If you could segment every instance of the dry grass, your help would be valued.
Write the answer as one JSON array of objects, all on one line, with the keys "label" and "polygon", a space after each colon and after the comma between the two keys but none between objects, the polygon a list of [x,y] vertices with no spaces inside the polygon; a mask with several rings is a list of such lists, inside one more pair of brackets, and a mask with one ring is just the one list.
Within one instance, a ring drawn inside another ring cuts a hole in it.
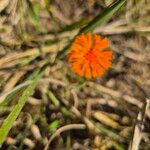
[{"label": "dry grass", "polygon": [[[2,147],[2,150],[10,149],[14,150],[35,149],[52,149],[56,149],[61,150],[66,149],[79,150],[107,150],[112,149],[121,150],[125,149],[136,150],[150,150],[150,138],[149,134],[150,114],[149,102],[150,92],[150,19],[149,15],[150,11],[150,3],[146,0],[129,0],[127,4],[112,17],[110,21],[95,29],[94,32],[108,37],[111,43],[111,48],[113,51],[113,66],[103,77],[89,81],[85,81],[72,73],[67,63],[65,56],[54,64],[47,67],[34,93],[29,99],[15,123]],[[26,84],[30,84],[26,80],[32,72],[39,68],[48,60],[54,61],[56,55],[74,36],[78,31],[78,29],[59,33],[61,29],[80,20],[84,21],[90,20],[105,9],[113,0],[54,0],[44,1],[32,0],[33,12],[28,2],[24,0],[1,0],[0,3],[0,102],[2,102],[6,96],[19,87],[19,92],[12,97],[5,106],[0,106],[0,125],[17,102],[23,91]],[[43,2],[49,2],[49,5]]]}]

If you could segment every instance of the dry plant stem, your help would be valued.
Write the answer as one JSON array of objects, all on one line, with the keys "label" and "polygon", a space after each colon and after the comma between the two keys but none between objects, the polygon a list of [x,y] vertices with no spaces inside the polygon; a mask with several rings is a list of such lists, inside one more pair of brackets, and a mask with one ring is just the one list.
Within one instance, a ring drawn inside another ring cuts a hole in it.
[{"label": "dry plant stem", "polygon": [[115,129],[121,129],[121,127],[119,123],[115,121],[111,118],[105,114],[101,111],[96,111],[93,113],[93,117],[104,124],[111,127]]},{"label": "dry plant stem", "polygon": [[[13,65],[17,64],[19,59],[21,59],[27,57],[33,56],[40,55],[40,51],[39,48],[31,48],[33,49],[29,49],[24,52],[20,52],[14,53],[7,55],[4,57],[0,59],[0,68],[3,67],[7,66],[8,65],[13,62],[15,63]],[[69,32],[60,34],[59,38],[61,39],[61,40],[52,45],[48,46],[40,47],[42,48],[42,52],[45,54],[50,53],[56,53],[56,50],[58,49],[58,45],[61,50],[65,45],[68,40],[69,39],[63,37],[68,37],[69,35],[69,38],[72,37],[77,34],[77,31],[72,31],[74,32]],[[55,37],[50,38],[52,39]],[[48,37],[50,36],[48,35],[47,35]]]},{"label": "dry plant stem", "polygon": [[107,26],[105,27],[101,27],[97,29],[96,30],[94,33],[101,33],[109,35],[116,34],[121,34],[129,32],[150,32],[150,27],[144,26],[146,27],[141,26],[143,27],[139,26],[121,26],[109,28],[111,27]]},{"label": "dry plant stem", "polygon": [[6,8],[9,3],[9,0],[3,0],[2,2],[1,0],[0,7],[0,12],[4,9]]},{"label": "dry plant stem", "polygon": [[13,76],[7,83],[4,88],[4,92],[3,90],[4,93],[10,91],[16,84],[25,73],[25,71],[17,71]]},{"label": "dry plant stem", "polygon": [[113,44],[111,44],[111,47],[113,50],[114,51],[120,54],[121,54],[126,57],[134,61],[143,63],[148,64],[150,64],[149,60],[147,59],[147,55],[145,54],[135,54],[134,52],[126,51],[121,52],[121,50],[120,50]]},{"label": "dry plant stem", "polygon": [[64,23],[69,25],[71,23],[70,20],[63,16],[61,12],[60,13],[59,9],[55,8],[57,7],[51,6],[51,9],[56,18],[57,18],[63,22]]},{"label": "dry plant stem", "polygon": [[3,102],[4,99],[11,93],[21,88],[25,87],[31,83],[33,81],[27,81],[17,86],[10,91],[5,93],[1,95],[0,96],[0,103]]},{"label": "dry plant stem", "polygon": [[103,86],[95,83],[95,84],[91,82],[89,84],[90,86],[95,88],[99,91],[110,95],[114,97],[121,98],[128,102],[137,106],[140,108],[141,108],[142,104],[142,102],[141,102],[133,97],[132,97],[128,95],[124,95],[120,92],[118,92],[109,88]]},{"label": "dry plant stem", "polygon": [[5,75],[9,73],[6,71],[0,71],[0,77],[4,76]]},{"label": "dry plant stem", "polygon": [[[124,95],[123,93],[119,92],[116,91],[111,89],[95,83],[94,85],[91,81],[89,84],[93,89],[93,87],[99,91],[110,95],[113,97],[120,99],[122,99],[129,103],[130,103],[140,108],[141,109],[143,104],[142,103],[141,101],[133,97],[128,95]],[[145,112],[148,118],[150,118],[150,112],[149,114],[150,110],[149,109]]]},{"label": "dry plant stem", "polygon": [[147,2],[145,0],[141,1],[138,1],[138,3],[136,3],[136,7],[133,6],[135,5],[134,2],[135,1],[129,0],[127,4],[126,17],[127,23],[130,24],[133,22],[133,16],[132,15],[136,12],[137,8],[139,8],[144,5],[146,5],[143,3]]},{"label": "dry plant stem", "polygon": [[[28,50],[24,52],[13,53],[8,55],[7,55],[4,57],[0,59],[0,68],[5,66],[9,64],[10,63],[11,63],[16,60],[27,57],[38,55],[40,55],[40,52],[38,48],[33,48]],[[56,52],[56,49],[58,49],[58,45],[61,47],[63,47],[66,41],[67,40],[63,40],[54,45],[46,46],[42,47],[43,52],[46,53]]]},{"label": "dry plant stem", "polygon": [[35,106],[36,105],[41,105],[42,104],[42,100],[40,99],[35,98],[33,97],[29,97],[27,102],[30,104]]},{"label": "dry plant stem", "polygon": [[32,126],[31,124],[31,131],[35,139],[40,141],[42,138],[39,127],[37,125],[33,124]]},{"label": "dry plant stem", "polygon": [[78,108],[79,101],[75,90],[73,89],[72,88],[71,92],[73,96],[74,100],[74,107]]},{"label": "dry plant stem", "polygon": [[91,117],[91,105],[92,105],[90,100],[87,100],[86,111],[86,115],[88,118]]},{"label": "dry plant stem", "polygon": [[42,83],[52,83],[58,85],[62,85],[60,86],[66,87],[67,85],[65,82],[51,78],[42,78],[42,80],[41,78],[39,82]]},{"label": "dry plant stem", "polygon": [[140,143],[142,139],[143,134],[142,133],[143,127],[144,129],[144,124],[146,112],[148,109],[150,105],[150,99],[147,99],[145,102],[144,106],[143,107],[139,112],[137,116],[137,118],[135,124],[133,137],[131,143],[130,141],[129,150],[139,150]]},{"label": "dry plant stem", "polygon": [[25,138],[23,142],[23,143],[29,147],[29,149],[33,149],[35,146],[34,140],[33,142],[31,139],[27,138]]},{"label": "dry plant stem", "polygon": [[55,138],[61,134],[62,132],[74,129],[84,129],[87,127],[83,124],[69,124],[71,125],[67,125],[60,128],[51,136],[49,140],[44,149],[44,150],[48,150],[50,143],[51,145],[52,140],[54,140],[54,138]]}]

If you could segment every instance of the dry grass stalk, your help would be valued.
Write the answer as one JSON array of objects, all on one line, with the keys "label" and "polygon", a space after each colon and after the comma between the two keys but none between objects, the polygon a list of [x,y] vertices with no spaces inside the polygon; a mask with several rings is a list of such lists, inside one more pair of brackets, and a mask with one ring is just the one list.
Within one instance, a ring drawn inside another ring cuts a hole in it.
[{"label": "dry grass stalk", "polygon": [[140,143],[143,137],[142,131],[144,128],[144,124],[146,113],[146,112],[149,108],[150,104],[150,99],[146,99],[145,104],[144,104],[142,109],[139,112],[137,116],[137,118],[135,124],[133,137],[131,142],[130,143],[129,150],[139,150],[140,146]]}]

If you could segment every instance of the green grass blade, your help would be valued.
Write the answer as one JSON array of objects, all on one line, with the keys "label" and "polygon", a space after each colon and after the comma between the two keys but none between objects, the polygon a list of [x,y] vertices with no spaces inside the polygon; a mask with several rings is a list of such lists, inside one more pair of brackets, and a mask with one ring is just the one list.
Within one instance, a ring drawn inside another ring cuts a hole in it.
[{"label": "green grass blade", "polygon": [[125,150],[125,148],[123,147],[124,146],[115,141],[111,141],[111,142],[113,146],[116,150]]},{"label": "green grass blade", "polygon": [[6,93],[0,97],[0,106],[7,106],[16,96],[17,98],[19,94],[22,93],[23,89],[24,89],[32,82],[29,81],[27,81],[17,86],[13,89],[7,93]]},{"label": "green grass blade", "polygon": [[12,92],[5,97],[4,102],[3,100],[0,104],[0,106],[7,106],[9,103],[10,105],[10,103],[15,97],[19,97],[18,96],[23,89],[25,87],[22,87]]},{"label": "green grass blade", "polygon": [[59,101],[51,91],[49,91],[48,94],[49,99],[50,99],[55,106],[58,107],[60,106],[60,102]]},{"label": "green grass blade", "polygon": [[104,12],[100,14],[96,17],[86,26],[82,29],[81,29],[80,33],[85,33],[93,31],[96,27],[109,20],[112,15],[116,12],[117,12],[120,7],[124,5],[122,4],[124,4],[126,0],[118,0],[116,1],[110,6],[106,8]]},{"label": "green grass blade", "polygon": [[1,127],[0,130],[0,146],[1,146],[10,130],[13,125],[14,122],[20,113],[28,98],[33,92],[36,86],[38,81],[40,78],[42,74],[38,74],[34,79],[32,82],[26,89],[23,93],[23,94],[20,98],[18,102],[18,104],[16,104],[12,111],[4,121],[4,122]]},{"label": "green grass blade", "polygon": [[39,73],[40,71],[40,69],[36,69],[38,70],[35,70],[32,74],[28,76],[24,83],[21,84],[17,86],[13,89],[7,93],[0,97],[0,106],[5,106],[9,105],[9,104],[16,96],[17,98],[19,94],[23,92],[23,91],[32,81]]},{"label": "green grass blade", "polygon": [[39,26],[39,17],[40,5],[38,4],[34,4],[34,6],[30,0],[25,1],[27,2],[29,9],[28,8],[29,12],[29,21],[35,26]]},{"label": "green grass blade", "polygon": [[72,31],[72,30],[80,28],[85,25],[90,21],[86,19],[83,19],[79,21],[65,27],[58,32],[62,33],[60,32]]}]

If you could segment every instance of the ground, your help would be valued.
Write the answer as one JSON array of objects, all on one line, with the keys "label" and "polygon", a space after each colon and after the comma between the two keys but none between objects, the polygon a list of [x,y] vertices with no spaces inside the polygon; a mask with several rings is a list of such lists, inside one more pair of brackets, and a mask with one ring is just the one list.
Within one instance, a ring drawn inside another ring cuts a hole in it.
[{"label": "ground", "polygon": [[[2,150],[6,150],[55,149],[61,150],[65,149],[80,150],[125,150],[129,148],[131,150],[150,150],[150,137],[149,133],[150,129],[150,109],[149,107],[150,101],[150,19],[149,15],[150,11],[150,3],[146,0],[131,0],[124,3],[110,18],[99,25],[92,31],[92,34],[98,34],[109,39],[110,43],[110,48],[113,52],[112,67],[101,77],[88,80],[78,76],[71,69],[68,60],[69,44],[71,44],[74,36],[99,14],[103,14],[104,11],[113,4],[115,0],[19,0],[1,0],[0,3],[0,128],[9,114],[13,112],[14,106],[18,105],[18,100],[22,97],[24,97],[23,93],[29,94],[23,107],[19,112],[18,117],[12,122],[11,127],[1,147]],[[34,79],[41,70],[43,71],[41,76],[35,82],[35,87],[31,86]],[[1,133],[0,142],[2,137]],[[67,45],[68,47],[64,50]]]}]

